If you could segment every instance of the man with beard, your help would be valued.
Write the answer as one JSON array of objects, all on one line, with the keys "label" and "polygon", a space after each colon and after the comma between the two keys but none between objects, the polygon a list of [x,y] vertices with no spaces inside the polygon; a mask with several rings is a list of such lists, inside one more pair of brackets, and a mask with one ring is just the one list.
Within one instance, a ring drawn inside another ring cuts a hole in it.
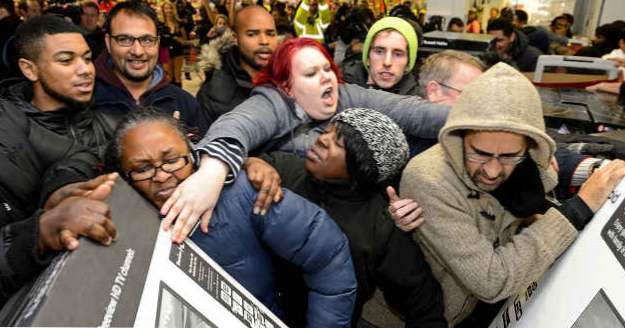
[{"label": "man with beard", "polygon": [[24,112],[30,119],[43,127],[91,149],[101,155],[115,127],[115,120],[103,113],[94,112],[87,109],[92,103],[95,70],[90,49],[84,38],[79,27],[57,16],[45,15],[32,18],[22,24],[16,32],[16,46],[19,68],[27,80],[8,80],[3,83],[5,86],[1,95],[9,100]]},{"label": "man with beard", "polygon": [[211,122],[205,122],[203,115],[199,115],[200,107],[196,100],[188,93],[180,88],[169,83],[166,78],[162,67],[157,66],[159,49],[159,37],[157,28],[158,20],[154,11],[147,5],[134,1],[120,2],[110,11],[106,26],[105,42],[108,51],[102,53],[96,60],[96,70],[95,101],[96,109],[118,116],[122,116],[140,106],[152,106],[163,112],[174,115],[184,122],[186,127],[190,132],[197,133],[197,128],[202,136]]},{"label": "man with beard", "polygon": [[[252,81],[256,74],[267,65],[270,57],[277,44],[277,33],[273,17],[262,6],[248,6],[238,11],[235,16],[234,29],[236,40],[236,45],[223,45],[219,42],[212,42],[203,49],[203,57],[207,65],[214,68],[206,71],[206,79],[197,95],[197,99],[202,107],[202,114],[208,116],[208,120],[213,121],[223,114],[230,111],[249,97],[253,87]],[[221,47],[221,49],[212,49],[215,47]]]},{"label": "man with beard", "polygon": [[439,135],[439,144],[411,159],[403,173],[400,188],[402,197],[412,198],[423,204],[424,223],[415,232],[416,239],[422,248],[435,276],[442,285],[446,317],[451,326],[464,327],[483,327],[488,325],[499,309],[496,303],[514,295],[540,277],[549,267],[570,245],[600,207],[625,173],[625,163],[617,159],[597,169],[582,186],[577,195],[561,204],[556,204],[545,196],[558,183],[557,176],[550,163],[555,151],[555,142],[546,134],[540,98],[534,86],[521,74],[507,64],[501,63],[494,66],[464,88]]}]

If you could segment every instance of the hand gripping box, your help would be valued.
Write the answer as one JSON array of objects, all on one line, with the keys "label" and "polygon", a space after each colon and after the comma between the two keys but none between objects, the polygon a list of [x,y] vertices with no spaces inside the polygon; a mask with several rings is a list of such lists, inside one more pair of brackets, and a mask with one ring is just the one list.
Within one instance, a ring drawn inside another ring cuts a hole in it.
[{"label": "hand gripping box", "polygon": [[157,210],[153,207],[123,181],[118,181],[108,201],[111,207],[111,214],[120,234],[118,240],[108,247],[102,246],[83,238],[77,251],[60,254],[53,262],[34,282],[20,291],[5,305],[0,314],[1,325],[33,326],[164,327],[250,327],[259,328],[286,327],[283,323],[205,254],[191,240],[177,246],[171,243],[169,234],[159,229],[160,223]]}]

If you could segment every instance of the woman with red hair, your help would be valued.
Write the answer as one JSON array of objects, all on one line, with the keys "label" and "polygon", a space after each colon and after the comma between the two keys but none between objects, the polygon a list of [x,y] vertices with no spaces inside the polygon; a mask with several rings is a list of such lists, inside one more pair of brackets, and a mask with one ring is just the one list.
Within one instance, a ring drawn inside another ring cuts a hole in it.
[{"label": "woman with red hair", "polygon": [[[166,215],[164,225],[167,230],[176,219],[171,239],[176,242],[182,241],[201,216],[201,230],[207,233],[209,219],[222,187],[224,181],[235,179],[249,153],[253,154],[276,150],[288,151],[304,157],[335,114],[347,108],[371,108],[384,113],[396,122],[406,134],[420,138],[435,139],[449,112],[449,107],[433,104],[415,96],[403,96],[343,83],[339,69],[322,45],[312,39],[299,38],[286,41],[275,50],[266,68],[256,77],[250,98],[214,122],[198,145],[198,150],[202,155],[199,169],[179,186],[162,208],[161,213]],[[263,214],[270,204],[272,198],[265,196],[275,194],[277,187],[262,186],[254,211],[258,214]],[[278,195],[273,200],[280,200]]]}]

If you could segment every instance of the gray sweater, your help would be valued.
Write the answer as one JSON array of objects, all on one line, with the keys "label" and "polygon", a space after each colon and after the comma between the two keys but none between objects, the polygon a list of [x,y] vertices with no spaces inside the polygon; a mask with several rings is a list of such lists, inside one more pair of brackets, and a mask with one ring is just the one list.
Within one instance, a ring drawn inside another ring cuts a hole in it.
[{"label": "gray sweater", "polygon": [[[256,87],[252,92],[251,97],[230,112],[221,116],[210,128],[198,145],[199,150],[203,151],[226,162],[235,176],[241,168],[244,158],[250,153],[278,150],[293,152],[303,156],[321,133],[330,120],[322,121],[313,121],[299,105],[276,88],[270,87]],[[394,120],[403,130],[405,134],[420,138],[435,139],[445,122],[450,109],[448,106],[434,104],[416,96],[401,96],[378,90],[365,89],[356,85],[340,83],[337,113],[349,108],[370,108],[384,113]]]}]

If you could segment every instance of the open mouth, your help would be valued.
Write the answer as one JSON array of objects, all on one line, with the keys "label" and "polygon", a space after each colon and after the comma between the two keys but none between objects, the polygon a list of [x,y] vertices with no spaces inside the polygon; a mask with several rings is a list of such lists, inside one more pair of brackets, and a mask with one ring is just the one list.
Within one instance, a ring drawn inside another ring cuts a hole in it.
[{"label": "open mouth", "polygon": [[93,81],[85,81],[83,82],[75,83],[73,86],[82,92],[89,92],[93,90]]},{"label": "open mouth", "polygon": [[331,98],[332,97],[333,87],[327,87],[323,92],[321,96],[322,99],[326,100]]},{"label": "open mouth", "polygon": [[256,52],[255,55],[259,58],[263,60],[269,60],[272,54],[271,52]]}]

